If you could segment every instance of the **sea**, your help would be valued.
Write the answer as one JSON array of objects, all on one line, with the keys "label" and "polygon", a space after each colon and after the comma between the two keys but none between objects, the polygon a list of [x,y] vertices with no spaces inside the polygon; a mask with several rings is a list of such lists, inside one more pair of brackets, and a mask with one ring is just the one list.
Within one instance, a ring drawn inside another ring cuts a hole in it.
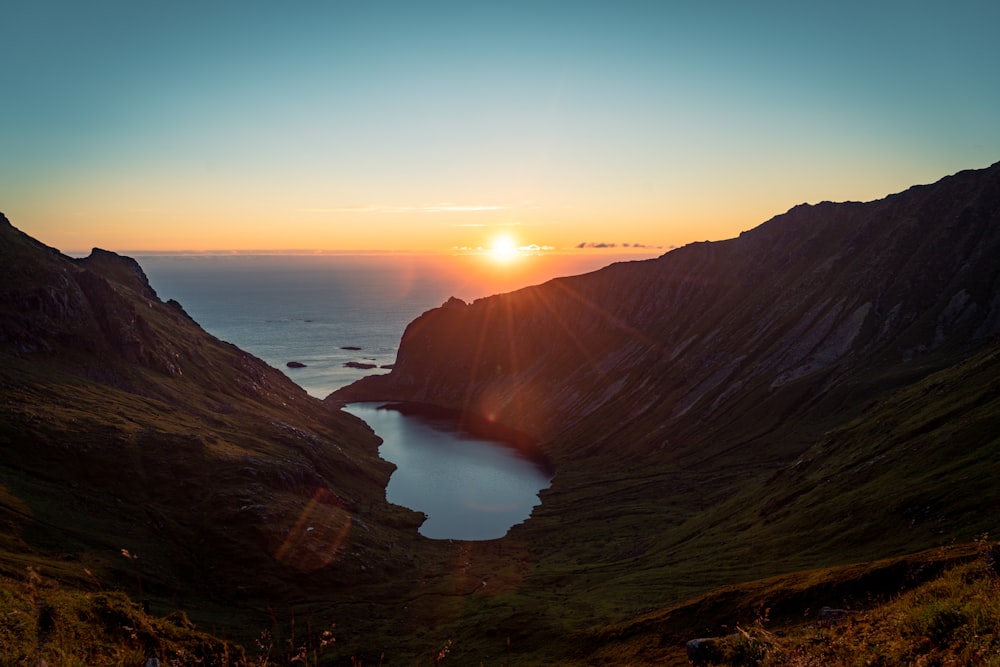
[{"label": "sea", "polygon": [[[310,394],[320,398],[368,374],[386,373],[394,362],[403,330],[414,318],[454,297],[467,301],[540,283],[552,278],[595,270],[623,257],[582,253],[576,255],[522,256],[501,263],[480,255],[418,255],[256,254],[200,255],[134,254],[161,300],[176,299],[194,320],[212,335],[234,344],[287,374]],[[289,368],[288,362],[299,362],[303,367]]]}]

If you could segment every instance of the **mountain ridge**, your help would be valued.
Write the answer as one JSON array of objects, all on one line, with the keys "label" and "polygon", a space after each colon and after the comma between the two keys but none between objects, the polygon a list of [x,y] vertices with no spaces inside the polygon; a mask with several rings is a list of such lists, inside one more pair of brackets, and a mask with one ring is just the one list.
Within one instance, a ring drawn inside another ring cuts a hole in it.
[{"label": "mountain ridge", "polygon": [[[662,372],[699,378],[695,386],[676,380],[674,410],[679,416],[709,398],[716,406],[727,398],[719,388],[725,382],[759,383],[766,369],[771,389],[832,366],[849,352],[892,365],[893,343],[903,362],[959,343],[958,339],[984,339],[1000,331],[1000,302],[995,268],[985,266],[1000,246],[995,229],[984,222],[996,218],[1000,164],[984,170],[971,170],[870,203],[800,205],[729,241],[691,244],[653,260],[617,264],[593,273],[480,300],[464,308],[433,309],[413,322],[404,335],[395,368],[387,375],[365,379],[336,393],[334,398],[363,397],[438,403],[505,420],[512,426],[536,428],[545,436],[545,414],[560,414],[569,397],[535,393],[531,400],[519,399],[518,392],[530,392],[530,379],[544,363],[548,378],[581,373],[585,365],[608,384],[636,381],[645,366],[660,365]],[[738,336],[746,336],[748,344],[719,364],[713,359],[712,338],[727,338],[735,349]],[[551,342],[557,356],[576,355],[586,363],[554,363],[541,352]],[[946,258],[941,253],[945,235],[961,235],[961,247]],[[933,309],[935,320],[932,337],[915,325]],[[878,267],[901,264],[905,278],[890,278]],[[532,320],[544,320],[544,341],[529,330]],[[844,285],[841,295],[821,294],[833,280]],[[937,297],[936,285],[947,275],[946,296]],[[465,377],[448,379],[448,369],[459,365]],[[590,412],[594,403],[584,401],[576,413]],[[836,254],[829,252],[833,239],[841,241]],[[941,201],[961,202],[941,211]],[[797,312],[800,303],[811,303],[807,312]],[[975,331],[966,330],[971,320],[978,322]],[[739,289],[751,285],[758,296]],[[476,331],[455,334],[462,327]],[[582,381],[591,395],[598,393]]]}]

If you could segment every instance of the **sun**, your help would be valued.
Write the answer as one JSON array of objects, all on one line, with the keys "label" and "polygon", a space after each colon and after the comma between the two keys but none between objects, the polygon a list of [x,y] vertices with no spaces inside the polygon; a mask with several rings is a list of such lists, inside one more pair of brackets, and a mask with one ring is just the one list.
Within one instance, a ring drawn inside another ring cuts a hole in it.
[{"label": "sun", "polygon": [[520,254],[516,240],[512,236],[504,234],[494,237],[487,252],[490,258],[498,262],[508,262],[514,259]]}]

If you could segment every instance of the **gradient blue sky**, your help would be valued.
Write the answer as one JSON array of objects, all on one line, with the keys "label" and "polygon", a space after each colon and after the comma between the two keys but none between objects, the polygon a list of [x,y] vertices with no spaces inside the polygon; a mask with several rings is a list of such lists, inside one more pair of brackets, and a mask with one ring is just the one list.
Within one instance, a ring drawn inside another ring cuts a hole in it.
[{"label": "gradient blue sky", "polygon": [[242,2],[64,1],[7,2],[0,13],[0,208],[17,227],[66,252],[98,246],[116,250],[300,248],[438,251],[486,245],[497,232],[512,232],[520,243],[568,249],[581,243],[638,244],[660,249],[697,240],[729,238],[801,202],[874,199],[967,168],[982,168],[1000,159],[1000,3],[996,2],[550,2]]}]

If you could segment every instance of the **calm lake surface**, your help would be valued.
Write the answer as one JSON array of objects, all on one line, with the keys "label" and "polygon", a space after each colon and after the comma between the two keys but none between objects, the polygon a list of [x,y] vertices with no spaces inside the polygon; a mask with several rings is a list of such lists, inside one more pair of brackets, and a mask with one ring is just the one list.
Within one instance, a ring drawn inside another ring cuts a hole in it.
[{"label": "calm lake surface", "polygon": [[511,527],[524,521],[539,502],[538,492],[550,485],[552,475],[538,464],[523,457],[514,449],[499,443],[458,432],[445,420],[403,414],[393,409],[379,409],[380,403],[353,403],[344,409],[366,421],[384,441],[379,450],[380,456],[398,466],[390,479],[386,493],[388,501],[426,514],[428,518],[418,531],[426,537],[436,539],[489,540],[504,536]]}]

